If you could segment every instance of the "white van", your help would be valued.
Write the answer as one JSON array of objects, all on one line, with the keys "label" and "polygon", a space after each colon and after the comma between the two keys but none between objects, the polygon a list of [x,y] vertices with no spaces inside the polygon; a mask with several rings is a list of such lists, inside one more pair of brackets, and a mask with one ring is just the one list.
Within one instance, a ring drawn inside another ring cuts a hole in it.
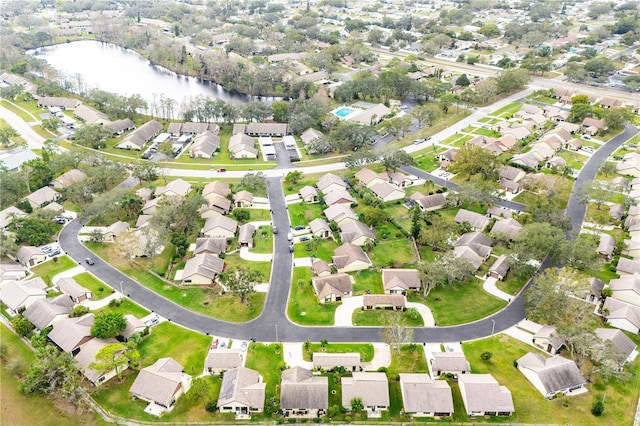
[{"label": "white van", "polygon": [[290,231],[290,233],[288,233],[288,241],[290,241],[290,243],[293,239],[293,235]]}]

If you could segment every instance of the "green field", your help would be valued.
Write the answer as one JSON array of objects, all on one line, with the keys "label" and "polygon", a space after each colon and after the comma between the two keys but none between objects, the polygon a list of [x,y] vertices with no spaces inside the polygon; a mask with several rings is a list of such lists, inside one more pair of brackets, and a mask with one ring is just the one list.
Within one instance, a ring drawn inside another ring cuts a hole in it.
[{"label": "green field", "polygon": [[91,300],[95,301],[100,300],[112,294],[112,289],[101,281],[91,274],[87,272],[76,275],[73,278],[77,283],[86,288],[92,292],[92,298]]},{"label": "green field", "polygon": [[510,104],[491,113],[490,115],[493,116],[508,118],[520,110],[523,104],[523,103],[519,102],[515,102]]},{"label": "green field", "polygon": [[58,257],[36,266],[30,269],[35,275],[41,277],[47,284],[52,285],[52,278],[58,274],[69,269],[73,268],[78,265],[72,259],[65,255],[65,256]]},{"label": "green field", "polygon": [[[294,268],[287,312],[289,319],[295,323],[302,325],[314,326],[315,325],[333,325],[334,321],[335,311],[339,305],[338,303],[324,304],[320,304],[311,283],[311,273],[309,267]],[[301,280],[301,285],[297,284]]]}]

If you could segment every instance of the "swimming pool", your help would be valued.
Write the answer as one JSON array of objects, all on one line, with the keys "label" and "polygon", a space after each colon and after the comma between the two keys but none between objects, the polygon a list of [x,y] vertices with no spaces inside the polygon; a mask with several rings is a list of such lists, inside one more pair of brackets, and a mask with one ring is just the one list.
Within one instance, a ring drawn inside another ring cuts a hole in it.
[{"label": "swimming pool", "polygon": [[354,109],[346,107],[342,107],[340,108],[334,112],[335,115],[341,118],[343,118],[349,115],[355,111]]}]

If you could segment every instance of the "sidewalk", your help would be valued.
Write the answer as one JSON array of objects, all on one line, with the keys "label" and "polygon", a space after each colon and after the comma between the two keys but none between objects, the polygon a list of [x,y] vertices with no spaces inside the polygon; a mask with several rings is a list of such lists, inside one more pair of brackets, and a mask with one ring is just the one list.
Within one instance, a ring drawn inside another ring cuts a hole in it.
[{"label": "sidewalk", "polygon": [[254,253],[250,251],[248,247],[244,246],[240,248],[239,254],[241,258],[245,260],[260,262],[272,262],[273,255],[269,253]]},{"label": "sidewalk", "polygon": [[55,285],[59,279],[66,277],[72,277],[79,274],[86,272],[88,271],[82,266],[77,266],[75,267],[70,269],[62,272],[54,276],[51,281]]},{"label": "sidewalk", "polygon": [[484,281],[483,285],[483,289],[487,292],[499,298],[510,302],[514,296],[507,294],[496,287],[497,278],[489,277]]},{"label": "sidewalk", "polygon": [[[352,326],[352,315],[355,309],[360,309],[363,305],[363,296],[356,296],[342,299],[342,303],[336,310],[334,318],[334,326]],[[406,307],[409,308],[416,308],[422,316],[424,322],[424,326],[434,326],[435,322],[431,310],[426,305],[415,302],[407,302]]]}]

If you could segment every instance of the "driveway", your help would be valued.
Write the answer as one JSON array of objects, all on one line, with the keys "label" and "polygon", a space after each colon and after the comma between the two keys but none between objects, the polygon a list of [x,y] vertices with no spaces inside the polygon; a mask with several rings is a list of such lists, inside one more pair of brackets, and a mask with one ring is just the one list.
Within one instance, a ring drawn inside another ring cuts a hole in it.
[{"label": "driveway", "polygon": [[20,136],[26,140],[29,149],[42,149],[45,138],[36,133],[29,124],[24,121],[17,115],[4,107],[0,106],[0,118],[4,119],[11,127],[15,129]]}]

